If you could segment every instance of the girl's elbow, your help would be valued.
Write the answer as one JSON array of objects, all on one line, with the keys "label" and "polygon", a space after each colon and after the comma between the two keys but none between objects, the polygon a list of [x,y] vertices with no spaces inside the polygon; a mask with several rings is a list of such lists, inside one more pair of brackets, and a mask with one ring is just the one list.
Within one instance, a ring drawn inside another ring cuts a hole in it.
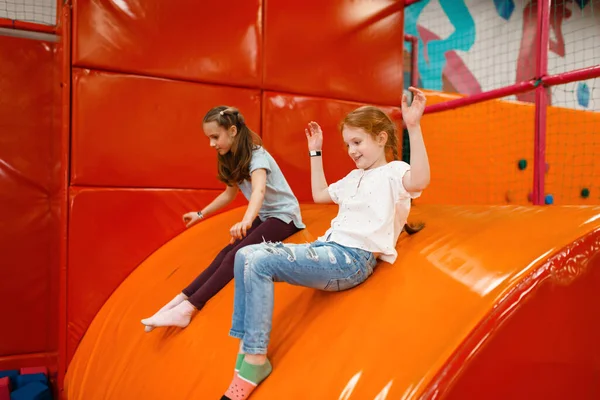
[{"label": "girl's elbow", "polygon": [[421,190],[425,190],[429,185],[430,183],[430,179],[428,178],[419,186],[421,186]]},{"label": "girl's elbow", "polygon": [[313,194],[313,202],[316,204],[323,204],[327,202],[326,199],[323,198],[323,196],[317,194]]},{"label": "girl's elbow", "polygon": [[411,191],[418,192],[424,191],[429,185],[430,181],[428,177],[427,179],[423,179],[415,182],[413,182],[412,186]]}]

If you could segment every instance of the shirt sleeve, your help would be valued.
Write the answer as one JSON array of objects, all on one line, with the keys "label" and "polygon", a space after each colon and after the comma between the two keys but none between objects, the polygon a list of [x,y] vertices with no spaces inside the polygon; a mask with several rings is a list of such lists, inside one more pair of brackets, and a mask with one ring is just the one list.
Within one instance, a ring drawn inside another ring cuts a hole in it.
[{"label": "shirt sleeve", "polygon": [[395,161],[391,163],[391,174],[390,179],[394,193],[395,200],[397,200],[408,197],[412,198],[412,199],[420,197],[422,191],[416,192],[408,192],[404,186],[403,182],[403,178],[406,173],[410,170],[410,166],[408,163],[401,161]]},{"label": "shirt sleeve", "polygon": [[250,162],[249,171],[250,175],[254,171],[258,169],[265,169],[268,175],[271,171],[270,163],[265,150],[261,148],[253,151],[252,158]]},{"label": "shirt sleeve", "polygon": [[350,172],[347,176],[333,183],[328,186],[328,191],[330,196],[332,200],[335,204],[339,204],[343,201],[345,197],[344,193],[347,192],[347,188],[353,172]]}]

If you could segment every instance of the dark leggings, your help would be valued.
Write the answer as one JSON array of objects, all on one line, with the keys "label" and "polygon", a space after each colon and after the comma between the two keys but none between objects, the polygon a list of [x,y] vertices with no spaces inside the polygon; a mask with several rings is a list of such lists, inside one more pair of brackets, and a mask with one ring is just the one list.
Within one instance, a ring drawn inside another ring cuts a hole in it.
[{"label": "dark leggings", "polygon": [[234,262],[236,252],[242,247],[253,244],[258,244],[264,241],[268,241],[277,242],[282,241],[300,230],[294,225],[293,221],[287,224],[276,218],[268,218],[263,222],[257,217],[243,239],[238,240],[222,249],[210,265],[187,287],[182,291],[184,295],[188,296],[188,301],[199,310],[216,294],[234,278]]}]

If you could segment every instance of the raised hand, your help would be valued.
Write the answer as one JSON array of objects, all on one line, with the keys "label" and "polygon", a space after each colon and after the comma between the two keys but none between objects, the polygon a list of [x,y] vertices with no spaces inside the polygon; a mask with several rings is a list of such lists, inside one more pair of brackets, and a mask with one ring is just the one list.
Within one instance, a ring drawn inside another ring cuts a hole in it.
[{"label": "raised hand", "polygon": [[305,129],[305,133],[307,138],[308,144],[308,150],[322,150],[323,140],[323,134],[320,126],[316,122],[312,121],[308,125],[308,129]]},{"label": "raised hand", "polygon": [[425,108],[426,102],[426,97],[424,93],[418,89],[411,86],[409,89],[413,94],[413,98],[412,102],[410,106],[408,104],[408,100],[406,94],[403,94],[402,99],[402,113],[404,122],[407,127],[415,126],[419,124]]}]

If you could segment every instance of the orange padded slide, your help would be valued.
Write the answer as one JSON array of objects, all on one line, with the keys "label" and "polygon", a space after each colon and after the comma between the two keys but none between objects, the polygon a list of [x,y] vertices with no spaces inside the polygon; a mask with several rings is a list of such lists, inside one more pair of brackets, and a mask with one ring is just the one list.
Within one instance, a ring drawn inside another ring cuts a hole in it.
[{"label": "orange padded slide", "polygon": [[[424,206],[414,207],[411,220],[427,222],[424,230],[413,236],[402,235],[398,244],[399,256],[394,266],[381,262],[368,282],[348,292],[328,293],[281,283],[276,284],[274,316],[270,352],[274,372],[254,392],[252,399],[358,399],[411,399],[590,398],[598,389],[595,374],[600,368],[599,343],[600,333],[600,207]],[[65,383],[65,397],[70,400],[193,399],[219,399],[231,381],[238,342],[228,336],[233,302],[233,282],[211,300],[186,329],[162,328],[146,334],[139,320],[152,314],[194,278],[227,242],[228,228],[242,216],[243,207],[214,217],[177,236],[150,256],[119,286],[94,319],[69,366]],[[303,216],[308,228],[289,239],[293,242],[312,240],[324,232],[338,209],[334,206],[302,205]]]}]

